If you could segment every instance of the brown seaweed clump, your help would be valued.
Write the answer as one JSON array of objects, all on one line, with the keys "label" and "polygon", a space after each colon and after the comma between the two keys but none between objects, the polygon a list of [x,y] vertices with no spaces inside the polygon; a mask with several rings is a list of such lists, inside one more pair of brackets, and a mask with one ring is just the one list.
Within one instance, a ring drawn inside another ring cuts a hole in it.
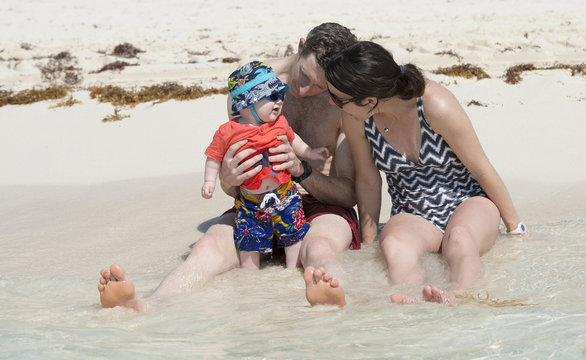
[{"label": "brown seaweed clump", "polygon": [[504,82],[511,84],[515,84],[519,83],[522,79],[521,74],[526,71],[545,70],[549,70],[566,69],[571,70],[571,75],[574,76],[577,74],[586,75],[586,66],[583,62],[582,64],[571,65],[565,64],[557,64],[547,67],[537,67],[533,64],[521,64],[512,66],[507,69],[504,76],[505,78]]},{"label": "brown seaweed clump", "polygon": [[129,118],[131,116],[126,114],[121,114],[119,108],[115,108],[114,110],[114,114],[107,116],[102,119],[102,122],[110,122],[119,121],[125,118]]},{"label": "brown seaweed clump", "polygon": [[137,57],[137,54],[144,52],[146,52],[138,48],[127,42],[120,44],[115,47],[112,53],[112,55],[125,58],[133,58]]},{"label": "brown seaweed clump", "polygon": [[63,86],[53,86],[43,89],[35,89],[23,90],[15,94],[10,91],[0,91],[0,107],[7,105],[17,105],[30,104],[41,101],[60,99],[64,97],[70,92],[71,88]]},{"label": "brown seaweed clump", "polygon": [[125,67],[130,66],[138,66],[138,64],[132,64],[122,61],[117,61],[107,64],[100,69],[89,73],[101,73],[107,71],[119,70],[120,71],[124,69]]},{"label": "brown seaweed clump", "polygon": [[225,57],[227,58],[223,58],[222,61],[224,63],[232,63],[239,62],[240,60],[240,58],[234,57]]},{"label": "brown seaweed clump", "polygon": [[158,103],[164,102],[172,99],[181,101],[186,100],[191,100],[206,96],[217,94],[228,94],[227,88],[218,89],[214,88],[205,90],[199,86],[185,86],[172,82],[165,83],[151,86],[136,90],[136,89],[127,90],[117,86],[108,85],[101,87],[95,86],[89,88],[90,92],[90,97],[94,99],[96,98],[101,102],[108,102],[116,106],[123,106],[125,105],[133,107],[140,103],[149,102],[154,101]]},{"label": "brown seaweed clump", "polygon": [[42,78],[52,84],[63,83],[70,86],[76,85],[82,81],[81,70],[80,68],[76,67],[78,61],[67,51],[63,51],[51,57],[47,63],[43,65],[37,65],[41,73]]},{"label": "brown seaweed clump", "polygon": [[58,103],[54,105],[49,107],[49,109],[53,109],[61,107],[71,107],[77,104],[81,104],[82,102],[74,98],[73,99],[73,95],[70,95],[68,99],[64,101]]},{"label": "brown seaweed clump", "polygon": [[434,74],[438,74],[450,76],[455,76],[462,77],[470,79],[475,77],[479,80],[491,77],[481,68],[477,66],[470,64],[460,64],[458,65],[454,65],[450,67],[441,67],[434,71],[433,72]]},{"label": "brown seaweed clump", "polygon": [[469,101],[467,105],[469,107],[473,105],[476,106],[486,107],[489,106],[485,104],[473,99],[474,100]]},{"label": "brown seaweed clump", "polygon": [[467,292],[463,294],[455,294],[456,299],[466,302],[474,302],[483,305],[494,307],[508,307],[525,306],[529,306],[534,305],[517,300],[508,300],[492,299],[489,293],[485,290],[483,295],[482,292],[475,295]]},{"label": "brown seaweed clump", "polygon": [[525,71],[531,71],[536,69],[536,67],[532,64],[520,64],[518,65],[512,66],[507,69],[505,73],[505,82],[511,84],[516,84],[520,82],[522,80],[521,73]]},{"label": "brown seaweed clump", "polygon": [[462,61],[463,58],[458,54],[451,50],[446,50],[448,51],[443,51],[434,53],[434,55],[438,55],[441,56],[446,55],[451,57],[455,57],[458,61],[458,62]]}]

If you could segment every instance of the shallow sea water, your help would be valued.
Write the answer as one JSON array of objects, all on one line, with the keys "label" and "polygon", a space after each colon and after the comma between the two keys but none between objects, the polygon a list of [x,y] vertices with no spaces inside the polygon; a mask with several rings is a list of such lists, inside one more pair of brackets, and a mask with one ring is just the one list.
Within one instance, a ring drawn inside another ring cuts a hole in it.
[{"label": "shallow sea water", "polygon": [[[552,204],[546,198],[523,205],[533,235],[520,241],[501,236],[491,251],[483,257],[487,270],[476,286],[468,292],[481,300],[467,300],[453,306],[422,303],[405,306],[392,306],[388,297],[398,290],[418,296],[420,287],[392,287],[388,285],[384,263],[376,246],[365,246],[361,251],[345,251],[342,259],[351,276],[347,288],[348,306],[342,310],[329,307],[309,307],[304,298],[304,284],[300,272],[269,264],[258,272],[237,269],[217,277],[200,290],[171,298],[156,305],[148,314],[138,314],[122,309],[101,309],[96,288],[99,269],[114,261],[124,264],[140,295],[148,295],[168,272],[181,262],[191,240],[197,239],[198,211],[210,211],[192,208],[196,193],[185,196],[185,188],[193,187],[190,178],[164,179],[156,183],[131,182],[124,185],[125,191],[116,190],[122,185],[52,188],[2,188],[0,214],[5,221],[0,226],[0,359],[170,359],[193,358],[244,359],[501,359],[582,359],[586,357],[586,266],[586,217],[581,204],[560,204],[568,210],[549,217]],[[432,283],[446,286],[444,264],[435,254],[422,259]],[[152,214],[139,199],[141,193],[146,203],[163,199]],[[170,240],[161,244],[161,232]],[[148,218],[151,226],[140,225]]]}]

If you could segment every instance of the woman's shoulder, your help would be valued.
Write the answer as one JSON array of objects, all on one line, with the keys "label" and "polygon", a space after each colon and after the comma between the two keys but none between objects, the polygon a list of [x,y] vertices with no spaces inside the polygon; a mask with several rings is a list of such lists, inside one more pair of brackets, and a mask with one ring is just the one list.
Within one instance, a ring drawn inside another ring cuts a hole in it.
[{"label": "woman's shoulder", "polygon": [[426,80],[426,85],[424,93],[422,97],[423,106],[425,110],[425,114],[428,116],[437,117],[441,117],[448,114],[455,109],[454,106],[458,104],[457,100],[450,90],[438,83],[432,80]]}]

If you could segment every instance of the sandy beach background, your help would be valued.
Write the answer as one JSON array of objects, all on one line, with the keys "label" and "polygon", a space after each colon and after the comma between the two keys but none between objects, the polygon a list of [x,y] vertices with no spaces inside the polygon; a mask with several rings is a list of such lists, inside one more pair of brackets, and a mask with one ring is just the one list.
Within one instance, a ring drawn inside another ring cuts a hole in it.
[{"label": "sandy beach background", "polygon": [[[547,292],[526,274],[535,271],[535,257],[521,256],[535,250],[540,255],[560,233],[570,237],[562,252],[539,259],[541,267],[557,269],[555,274],[538,272],[549,281],[545,288],[565,300],[546,317],[563,307],[575,309],[562,327],[570,340],[543,350],[550,354],[563,347],[570,359],[584,354],[584,294],[586,272],[581,260],[586,254],[583,231],[586,212],[586,76],[568,69],[525,71],[519,84],[505,83],[505,72],[513,65],[526,64],[546,68],[560,64],[576,66],[586,61],[586,5],[582,0],[548,1],[376,1],[359,5],[355,0],[251,4],[234,1],[127,1],[3,0],[0,10],[0,94],[71,83],[71,97],[80,102],[70,107],[52,107],[64,99],[0,107],[0,324],[1,358],[40,356],[47,358],[125,358],[125,342],[130,340],[132,353],[155,358],[177,358],[196,351],[226,358],[257,357],[262,353],[233,350],[227,343],[245,337],[264,345],[265,331],[280,329],[280,323],[254,333],[220,325],[242,311],[225,299],[245,292],[242,282],[252,282],[269,292],[276,281],[290,282],[277,293],[290,301],[267,311],[285,323],[297,319],[300,329],[282,332],[280,340],[294,335],[314,344],[307,348],[291,341],[266,357],[286,358],[288,346],[301,358],[317,349],[332,355],[350,343],[365,351],[349,337],[331,337],[328,349],[314,343],[321,325],[349,333],[335,318],[369,329],[370,340],[362,339],[372,358],[381,357],[389,334],[373,321],[389,315],[408,328],[423,315],[437,329],[454,316],[426,306],[400,314],[386,304],[389,288],[375,246],[358,253],[344,255],[351,268],[387,291],[376,291],[364,281],[349,292],[350,304],[368,304],[353,313],[313,312],[304,306],[302,278],[297,273],[266,268],[257,278],[237,272],[219,278],[206,291],[172,302],[170,309],[140,318],[121,310],[100,309],[96,287],[98,271],[114,262],[122,263],[133,278],[141,295],[149,294],[169,270],[175,267],[215,216],[232,203],[220,192],[210,201],[199,197],[204,161],[203,151],[217,126],[225,121],[225,96],[216,95],[190,101],[147,102],[130,108],[90,99],[89,87],[113,85],[134,89],[169,82],[208,89],[225,87],[225,77],[242,62],[284,55],[296,50],[299,38],[321,22],[336,21],[352,29],[360,39],[377,41],[391,50],[399,63],[416,63],[430,77],[454,91],[471,118],[485,150],[506,183],[525,222],[537,232],[534,238],[512,246],[502,238],[485,260],[488,268],[496,268],[491,291],[506,297],[519,295],[534,300]],[[494,355],[531,355],[550,334],[546,328],[514,344],[491,331],[505,325],[491,322],[484,330],[498,347]],[[435,74],[437,68],[469,63],[481,68],[491,77],[481,80]],[[395,346],[399,354],[429,356],[446,340],[433,337],[416,348]],[[475,357],[491,358],[471,341],[449,346],[451,358],[474,351]],[[234,337],[213,346],[192,340],[195,333],[210,342],[226,330]],[[134,57],[115,56],[115,47],[126,43],[139,50]],[[101,122],[116,110],[128,117],[116,122]],[[471,315],[462,314],[461,329],[474,329]],[[506,336],[516,337],[529,322],[520,322]],[[99,71],[116,61],[128,63],[122,69]],[[283,305],[294,308],[292,318],[283,318]],[[186,315],[199,320],[202,327],[185,323]],[[70,69],[47,76],[44,68]],[[386,200],[380,220],[387,220],[389,205]],[[258,299],[248,304],[252,310],[264,301]],[[411,330],[413,342],[420,332],[433,329]],[[373,323],[360,323],[365,311]],[[95,341],[96,336],[114,342],[110,344]],[[311,326],[315,332],[304,332],[302,326]],[[314,322],[302,322],[309,313]],[[432,280],[446,282],[440,274]],[[220,301],[205,312],[201,309]]]}]

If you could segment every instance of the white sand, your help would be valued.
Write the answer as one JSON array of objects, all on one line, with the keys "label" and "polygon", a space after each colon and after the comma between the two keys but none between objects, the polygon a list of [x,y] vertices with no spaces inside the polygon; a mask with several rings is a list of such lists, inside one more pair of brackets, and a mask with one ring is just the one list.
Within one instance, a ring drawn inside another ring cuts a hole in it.
[{"label": "white sand", "polygon": [[[93,2],[4,0],[0,9],[0,90],[16,90],[47,86],[37,66],[47,64],[50,56],[69,50],[83,78],[73,96],[84,103],[70,108],[48,109],[59,101],[0,107],[0,252],[4,255],[0,269],[4,275],[21,271],[47,271],[57,276],[69,266],[83,277],[96,276],[99,268],[117,260],[132,270],[148,271],[148,265],[181,254],[205,227],[197,227],[231,203],[221,192],[210,202],[199,197],[204,160],[203,151],[216,127],[225,120],[225,97],[215,96],[193,101],[142,105],[121,111],[131,117],[115,123],[101,123],[102,118],[114,112],[114,107],[88,98],[87,86],[111,84],[132,87],[172,81],[209,87],[224,87],[226,77],[238,64],[221,62],[223,58],[237,57],[243,60],[283,55],[289,45],[296,49],[298,39],[322,21],[336,21],[352,28],[361,39],[373,39],[390,48],[400,63],[415,62],[432,78],[445,84],[457,95],[469,114],[488,155],[504,179],[529,224],[557,211],[574,211],[583,217],[586,179],[586,122],[586,82],[584,76],[571,76],[569,70],[539,71],[523,74],[524,80],[515,86],[504,83],[502,76],[508,66],[529,62],[541,67],[559,63],[578,64],[586,59],[586,5],[582,0],[497,2],[420,0],[404,2],[375,1],[365,7],[354,1],[298,1],[250,8],[237,1],[107,1]],[[435,53],[450,50],[463,57],[461,62],[482,66],[493,78],[480,81],[434,75],[431,70],[458,63],[456,58]],[[108,55],[118,43],[128,42],[145,51],[132,60]],[[124,70],[89,74],[116,59],[139,65]],[[554,201],[547,192],[553,189],[564,192]],[[475,99],[487,107],[465,105]],[[177,264],[175,258],[163,267],[171,268]],[[535,209],[535,201],[549,210]],[[132,250],[141,247],[141,256]]]}]

